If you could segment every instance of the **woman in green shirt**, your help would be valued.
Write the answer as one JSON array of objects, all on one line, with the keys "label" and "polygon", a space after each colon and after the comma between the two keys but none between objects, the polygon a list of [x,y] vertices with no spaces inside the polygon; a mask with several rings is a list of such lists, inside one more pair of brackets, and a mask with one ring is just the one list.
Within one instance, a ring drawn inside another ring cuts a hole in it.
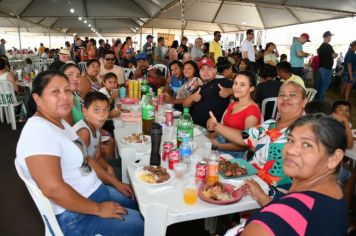
[{"label": "woman in green shirt", "polygon": [[77,90],[78,86],[79,79],[81,78],[80,70],[78,66],[72,63],[68,63],[68,64],[63,65],[60,70],[68,79],[69,81],[71,90],[73,94],[73,98],[74,102],[71,111],[65,119],[68,123],[72,126],[80,120],[84,119],[84,118],[80,101],[80,97]]}]

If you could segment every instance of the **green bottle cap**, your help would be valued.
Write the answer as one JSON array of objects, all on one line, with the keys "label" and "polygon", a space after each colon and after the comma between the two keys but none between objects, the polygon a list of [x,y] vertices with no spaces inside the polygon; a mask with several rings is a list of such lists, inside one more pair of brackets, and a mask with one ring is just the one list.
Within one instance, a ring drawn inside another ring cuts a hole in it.
[{"label": "green bottle cap", "polygon": [[189,113],[189,108],[185,107],[183,109],[183,113]]}]

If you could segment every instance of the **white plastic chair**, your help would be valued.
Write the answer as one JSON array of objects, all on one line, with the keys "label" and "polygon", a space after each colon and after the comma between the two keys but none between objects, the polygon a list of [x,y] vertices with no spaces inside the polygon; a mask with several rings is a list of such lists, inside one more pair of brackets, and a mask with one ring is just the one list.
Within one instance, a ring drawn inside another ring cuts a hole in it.
[{"label": "white plastic chair", "polygon": [[86,68],[86,62],[79,62],[78,65],[80,69],[80,72],[83,74],[85,72]]},{"label": "white plastic chair", "polygon": [[306,93],[308,101],[308,102],[312,101],[316,94],[317,94],[317,90],[312,88],[306,88]]},{"label": "white plastic chair", "polygon": [[162,72],[164,72],[165,78],[168,76],[168,69],[166,65],[162,64],[156,64],[151,67],[152,68],[156,68],[160,70]]},{"label": "white plastic chair", "polygon": [[50,201],[46,198],[38,187],[34,184],[27,180],[20,165],[19,161],[15,158],[15,166],[18,174],[25,184],[41,215],[45,226],[45,235],[48,236],[63,236],[63,234],[61,230],[55,215],[52,208]]},{"label": "white plastic chair", "polygon": [[265,117],[266,109],[267,104],[271,102],[273,102],[274,107],[273,108],[272,115],[271,113],[271,118],[275,119],[276,118],[277,110],[277,97],[270,97],[272,98],[267,98],[262,101],[262,106],[261,113],[262,117]]},{"label": "white plastic chair", "polygon": [[[22,105],[25,110],[25,108],[23,102],[18,102],[14,91],[13,84],[9,81],[0,81],[0,108],[4,108],[6,117],[7,123],[11,123],[12,129],[16,131],[16,125],[15,110],[15,106]],[[1,112],[0,118],[3,123],[3,119],[2,110]]]}]

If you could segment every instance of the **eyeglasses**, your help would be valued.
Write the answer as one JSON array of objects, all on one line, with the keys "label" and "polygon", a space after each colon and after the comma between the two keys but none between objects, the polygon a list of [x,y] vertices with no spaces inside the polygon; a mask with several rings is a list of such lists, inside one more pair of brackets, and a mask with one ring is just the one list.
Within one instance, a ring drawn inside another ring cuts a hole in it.
[{"label": "eyeglasses", "polygon": [[105,60],[110,61],[115,61],[115,58],[105,58]]}]

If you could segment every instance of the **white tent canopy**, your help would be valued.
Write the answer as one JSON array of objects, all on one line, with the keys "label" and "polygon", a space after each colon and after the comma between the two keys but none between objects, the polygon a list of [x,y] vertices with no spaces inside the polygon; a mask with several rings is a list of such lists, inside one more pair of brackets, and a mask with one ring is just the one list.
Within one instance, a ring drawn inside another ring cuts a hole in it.
[{"label": "white tent canopy", "polygon": [[[200,35],[209,34],[213,31],[218,30],[225,32],[237,32],[248,28],[259,29],[265,29],[324,20],[356,16],[356,1],[350,0],[269,0],[249,1],[227,0],[85,0],[1,0],[0,5],[0,27],[4,27],[3,32],[8,30],[28,32],[74,34],[78,33],[82,35],[91,36],[95,35],[92,28],[99,34],[104,36],[121,35],[140,33],[141,27],[144,32],[151,32],[153,28],[169,30],[180,30],[182,25],[186,31]],[[181,2],[183,2],[184,22],[181,22]],[[71,8],[75,9],[74,13],[69,12]],[[83,17],[80,22],[77,17]]]}]

